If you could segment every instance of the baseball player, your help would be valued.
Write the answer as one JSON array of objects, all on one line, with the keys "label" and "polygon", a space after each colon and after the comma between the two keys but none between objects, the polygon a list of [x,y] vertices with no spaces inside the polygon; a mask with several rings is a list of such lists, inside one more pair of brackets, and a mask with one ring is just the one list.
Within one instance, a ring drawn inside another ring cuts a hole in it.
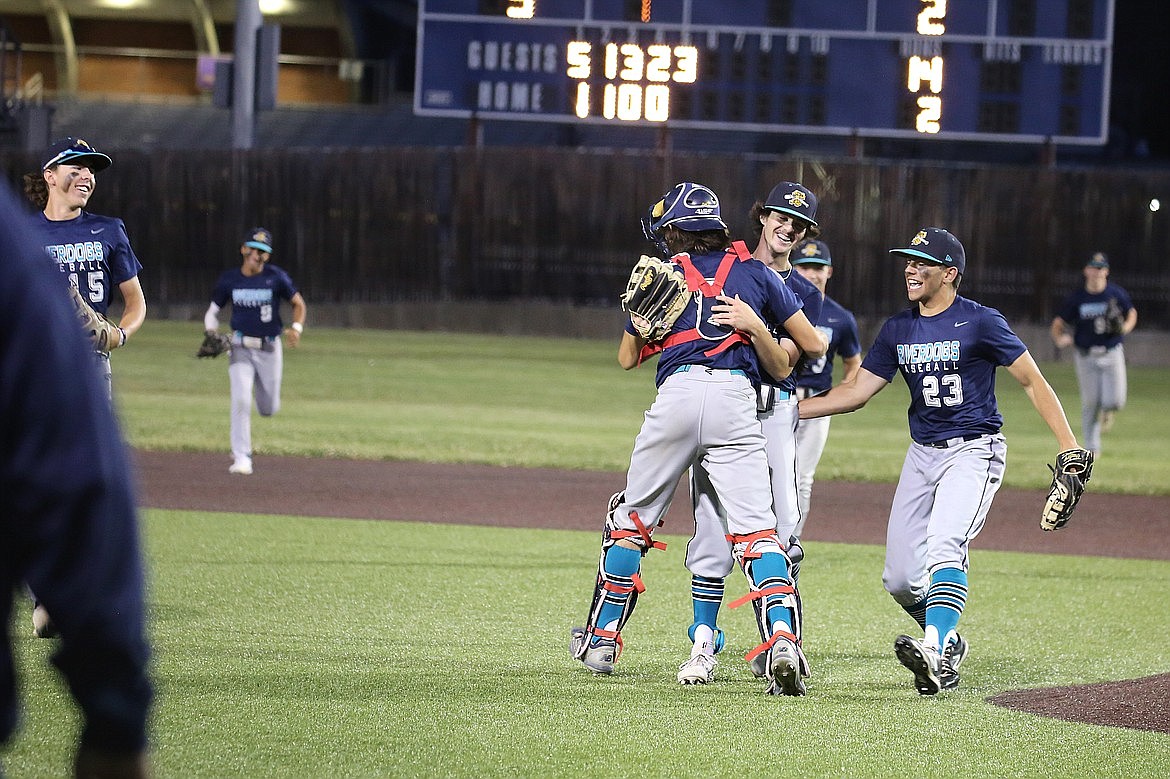
[{"label": "baseball player", "polygon": [[1127,398],[1127,377],[1123,343],[1125,337],[1135,328],[1138,315],[1126,290],[1109,281],[1109,261],[1105,253],[1095,252],[1083,268],[1085,284],[1065,299],[1051,325],[1051,336],[1058,349],[1075,345],[1074,362],[1081,398],[1082,430],[1086,447],[1097,456],[1101,450],[1101,436],[1111,428],[1115,412],[1123,408]]},{"label": "baseball player", "polygon": [[[131,246],[124,223],[121,219],[93,214],[84,209],[96,188],[97,174],[112,165],[112,158],[94,149],[86,140],[69,137],[53,142],[44,153],[40,171],[24,176],[25,194],[40,211],[34,218],[34,226],[45,251],[92,310],[104,317],[108,312],[114,289],[118,290],[125,306],[117,325],[117,338],[94,343],[93,358],[103,379],[107,398],[112,399],[112,378],[110,350],[121,347],[143,324],[146,314],[146,301],[138,276],[142,267]],[[35,636],[49,638],[56,636],[56,629],[47,611],[34,597],[33,628]]]},{"label": "baseball player", "polygon": [[[251,431],[251,415],[253,400],[261,416],[271,416],[279,411],[283,361],[281,334],[287,337],[290,349],[298,346],[303,331],[307,308],[303,297],[290,277],[283,269],[269,263],[272,250],[272,233],[265,228],[257,227],[245,233],[240,248],[242,262],[239,268],[226,271],[220,276],[211,294],[211,301],[204,318],[205,333],[216,333],[219,327],[219,314],[224,305],[231,304],[232,346],[229,359],[231,395],[230,437],[233,459],[228,473],[246,475],[253,474]],[[289,301],[292,307],[292,322],[288,330],[283,328],[280,310],[281,300]]]},{"label": "baseball player", "polygon": [[901,634],[895,642],[896,657],[913,673],[915,688],[923,696],[958,686],[958,669],[967,653],[967,642],[956,631],[968,594],[969,546],[982,528],[1004,474],[1006,446],[995,396],[995,370],[1002,365],[1020,383],[1036,410],[1053,433],[1061,451],[1079,448],[1059,400],[1026,348],[999,312],[956,294],[965,269],[965,249],[953,235],[942,228],[930,227],[920,230],[906,246],[889,251],[904,262],[904,278],[911,307],[891,317],[883,325],[854,379],[800,402],[800,418],[808,419],[859,409],[900,372],[910,392],[909,423],[911,441],[889,515],[883,583],[886,589],[924,632],[921,639]]},{"label": "baseball player", "polygon": [[[754,309],[762,320],[786,322],[801,309],[801,303],[774,273],[755,261],[743,243],[731,244],[715,193],[701,184],[683,182],[653,205],[644,223],[648,234],[663,244],[672,260],[684,270],[692,299],[657,348],[661,353],[655,374],[658,393],[636,438],[624,490],[612,497],[607,513],[599,569],[585,625],[571,629],[571,655],[595,673],[611,674],[622,646],[621,632],[643,587],[639,574],[641,558],[649,549],[664,547],[652,535],[668,508],[679,480],[691,465],[702,464],[728,519],[723,530],[756,598],[761,599],[775,638],[766,649],[768,674],[784,686],[799,672],[795,645],[781,636],[790,634],[791,612],[776,589],[789,576],[773,513],[765,444],[757,419],[755,386],[760,380],[760,359],[751,345],[754,340],[773,341],[764,329],[742,332],[722,323],[728,312],[712,308],[738,299]],[[619,364],[630,370],[653,349],[629,322],[619,344]],[[784,355],[769,368],[787,374],[786,355],[777,345],[761,344],[760,350]]]},{"label": "baseball player", "polygon": [[107,316],[114,288],[118,290],[125,304],[118,324],[119,338],[108,343],[107,350],[95,348],[94,356],[104,377],[108,394],[112,395],[112,379],[109,349],[120,348],[142,326],[146,315],[146,302],[138,276],[142,267],[131,246],[124,223],[121,219],[93,214],[84,210],[96,188],[97,174],[112,165],[112,158],[94,149],[86,140],[69,137],[54,142],[44,153],[40,172],[24,176],[25,193],[41,212],[36,218],[45,250],[94,311]]},{"label": "baseball player", "polygon": [[[772,327],[773,337],[788,348],[791,364],[802,355],[816,360],[825,354],[826,340],[813,325],[821,314],[823,293],[799,274],[794,274],[790,258],[793,249],[808,233],[818,234],[816,195],[798,182],[781,181],[773,188],[765,200],[754,203],[749,222],[761,228],[753,256],[769,267],[803,302],[802,316]],[[797,425],[796,386],[793,375],[779,376],[765,374],[757,388],[757,412],[766,440],[774,512],[779,536],[783,541],[790,566],[790,577],[777,585],[788,589],[782,594],[794,614],[787,638],[796,645],[802,672],[786,687],[769,686],[772,694],[804,695],[803,677],[808,675],[807,663],[801,651],[799,596],[795,588],[795,573],[804,552],[794,541],[793,532],[801,522],[797,498],[795,429]],[[715,655],[726,641],[716,622],[724,590],[724,578],[733,566],[730,551],[720,531],[726,509],[720,505],[701,464],[692,469],[691,488],[696,533],[687,546],[686,564],[692,575],[693,622],[687,633],[693,638],[690,657],[679,667],[678,680],[684,684],[703,684],[714,680]],[[753,601],[762,644],[747,655],[757,677],[766,677],[766,654],[760,650],[775,633],[762,610],[761,601]],[[732,303],[732,317],[743,312],[746,307]],[[712,642],[704,640],[709,632],[715,636]]]},{"label": "baseball player", "polygon": [[[822,312],[817,327],[828,338],[828,350],[822,358],[806,361],[796,373],[796,396],[800,399],[824,393],[832,386],[833,363],[836,356],[840,356],[843,370],[842,382],[851,381],[861,364],[861,351],[858,327],[854,315],[826,294],[827,283],[833,274],[833,262],[828,245],[820,240],[808,239],[794,249],[792,262],[797,272],[824,294]],[[797,457],[797,483],[800,518],[792,535],[799,541],[807,521],[815,472],[827,441],[831,416],[799,421],[796,431]]]},{"label": "baseball player", "polygon": [[[74,776],[147,777],[147,723],[153,692],[149,676],[143,567],[131,468],[102,376],[88,367],[89,344],[78,331],[67,298],[66,280],[43,260],[43,237],[6,186],[0,186],[0,306],[12,317],[0,333],[0,403],[5,445],[0,450],[0,470],[5,485],[0,493],[0,623],[6,627],[0,642],[0,749],[8,748],[26,710],[39,704],[35,696],[19,696],[12,651],[20,643],[8,631],[16,585],[27,581],[49,606],[61,637],[51,657],[81,715],[74,765]],[[48,653],[36,653],[42,663]]]}]

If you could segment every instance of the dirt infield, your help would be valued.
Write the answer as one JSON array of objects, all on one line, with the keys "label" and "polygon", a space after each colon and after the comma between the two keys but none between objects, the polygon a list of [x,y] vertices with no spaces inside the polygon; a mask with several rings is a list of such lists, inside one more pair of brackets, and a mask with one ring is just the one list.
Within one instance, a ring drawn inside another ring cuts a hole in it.
[{"label": "dirt infield", "polygon": [[[624,485],[624,474],[481,466],[272,457],[257,457],[253,476],[229,476],[227,454],[136,452],[134,456],[142,507],[152,508],[526,527],[598,531],[609,496]],[[1170,560],[1170,498],[1087,493],[1067,529],[1045,534],[1037,526],[1044,495],[1039,491],[1002,488],[997,496],[986,527],[976,545],[981,549]],[[1089,723],[1170,732],[1170,673],[1145,679],[1056,689],[1013,691],[991,699],[995,703],[1039,715]],[[812,541],[882,544],[894,485],[818,481],[814,495],[814,512],[805,538]],[[664,531],[689,533],[688,499],[682,498],[667,515]]]}]

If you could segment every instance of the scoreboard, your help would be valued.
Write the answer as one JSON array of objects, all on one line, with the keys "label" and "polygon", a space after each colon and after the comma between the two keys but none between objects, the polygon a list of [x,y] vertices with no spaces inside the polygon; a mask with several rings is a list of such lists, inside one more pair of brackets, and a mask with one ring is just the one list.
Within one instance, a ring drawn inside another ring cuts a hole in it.
[{"label": "scoreboard", "polygon": [[627,0],[420,0],[414,109],[417,115],[786,133],[1091,145],[1107,141],[1114,0]]}]

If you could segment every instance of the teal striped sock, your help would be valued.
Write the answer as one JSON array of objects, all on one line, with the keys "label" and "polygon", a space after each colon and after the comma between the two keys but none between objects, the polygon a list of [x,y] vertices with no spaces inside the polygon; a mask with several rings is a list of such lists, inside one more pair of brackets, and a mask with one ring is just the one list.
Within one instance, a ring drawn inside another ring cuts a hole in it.
[{"label": "teal striped sock", "polygon": [[936,629],[941,648],[945,647],[948,634],[956,629],[966,602],[968,590],[968,578],[966,572],[959,568],[939,568],[932,574],[926,600],[926,627]]}]

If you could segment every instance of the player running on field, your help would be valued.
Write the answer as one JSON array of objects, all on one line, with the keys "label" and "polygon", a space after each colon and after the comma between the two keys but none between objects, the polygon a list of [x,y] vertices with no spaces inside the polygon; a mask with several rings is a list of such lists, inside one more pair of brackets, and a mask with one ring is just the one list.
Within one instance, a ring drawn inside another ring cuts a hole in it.
[{"label": "player running on field", "polygon": [[[211,301],[204,317],[205,332],[216,333],[219,326],[219,313],[224,305],[231,304],[232,346],[229,359],[229,372],[231,391],[230,437],[233,460],[228,472],[248,476],[253,472],[251,429],[252,398],[261,416],[271,416],[280,410],[283,361],[281,334],[287,337],[290,349],[298,346],[303,331],[307,308],[304,299],[287,272],[269,262],[272,251],[272,235],[267,229],[256,227],[245,233],[240,248],[242,262],[239,268],[226,271],[220,276],[212,292]],[[283,329],[280,308],[282,299],[291,302],[293,322],[288,330]]]},{"label": "player running on field", "polygon": [[[781,636],[794,645],[802,670],[787,689],[769,685],[770,694],[803,695],[805,690],[801,677],[809,671],[801,649],[801,610],[795,579],[803,550],[791,540],[800,520],[796,483],[796,384],[792,374],[777,376],[764,373],[757,388],[757,414],[765,436],[774,512],[778,531],[790,563],[790,577],[775,583],[770,597],[784,601],[793,618],[782,626],[768,623],[768,610],[760,599],[752,600],[762,644],[747,655],[756,677],[767,677],[767,642]],[[802,315],[772,327],[773,337],[790,348],[790,361],[795,365],[800,354],[815,360],[825,353],[825,338],[813,325],[821,314],[823,292],[794,271],[790,259],[793,248],[807,236],[820,234],[816,218],[818,199],[808,188],[796,182],[782,181],[773,188],[765,200],[754,203],[749,221],[761,229],[753,256],[769,267],[803,302]],[[686,564],[692,575],[693,622],[688,631],[693,643],[690,656],[680,667],[677,680],[684,684],[704,684],[714,680],[715,656],[724,644],[724,637],[716,622],[724,591],[724,579],[734,563],[721,530],[725,511],[717,499],[701,464],[692,470],[691,491],[695,520],[695,534],[687,546]],[[731,303],[731,317],[747,313],[743,304]],[[736,327],[745,326],[737,319],[731,320]]]},{"label": "player running on field", "polygon": [[1004,474],[1006,446],[995,396],[996,369],[1002,365],[1020,383],[1036,410],[1053,433],[1061,452],[1079,448],[1058,398],[1026,348],[999,312],[956,294],[965,269],[965,249],[953,235],[940,227],[920,229],[906,247],[889,250],[905,262],[903,274],[911,307],[885,321],[855,378],[821,395],[800,401],[800,417],[806,419],[857,410],[901,373],[910,391],[909,422],[911,441],[889,514],[883,583],[886,589],[923,630],[923,638],[900,635],[895,642],[896,657],[912,672],[918,693],[928,696],[959,685],[958,669],[967,653],[967,643],[956,631],[968,594],[969,545],[982,528]]},{"label": "player running on field", "polygon": [[[766,319],[784,322],[800,310],[800,303],[775,274],[753,259],[742,242],[731,246],[715,193],[700,184],[681,182],[652,207],[646,224],[649,234],[660,239],[686,276],[692,298],[662,343],[656,374],[658,392],[635,441],[624,491],[612,497],[606,518],[599,569],[584,627],[571,629],[570,653],[595,673],[611,674],[622,646],[621,632],[643,588],[639,574],[641,558],[651,547],[663,547],[652,535],[668,508],[680,478],[693,465],[702,463],[727,514],[726,534],[753,593],[769,593],[775,582],[787,579],[787,562],[775,529],[763,436],[757,420],[754,385],[759,382],[759,359],[750,342],[758,337],[771,370],[787,374],[787,354],[764,332],[747,334],[720,323],[720,316],[711,314],[713,305],[739,298]],[[623,368],[633,368],[642,360],[649,345],[630,321],[620,343],[618,357]],[[782,678],[798,674],[793,646],[776,643],[772,649],[768,672]],[[774,623],[792,619],[786,608],[772,598],[767,607]]]},{"label": "player running on field", "polygon": [[[833,384],[834,359],[840,355],[843,370],[842,381],[851,381],[861,364],[861,349],[857,323],[854,315],[825,293],[827,284],[833,273],[833,261],[828,245],[821,240],[809,239],[794,249],[792,260],[795,270],[825,295],[818,328],[828,339],[828,350],[822,358],[805,361],[795,373],[797,398],[802,399],[827,392]],[[808,518],[815,472],[827,442],[831,417],[799,421],[796,431],[797,457],[797,482],[800,519],[793,534],[798,544]]]},{"label": "player running on field", "polygon": [[1051,336],[1058,349],[1075,345],[1074,362],[1080,392],[1082,431],[1086,447],[1096,455],[1100,453],[1102,435],[1111,427],[1115,413],[1124,407],[1127,399],[1127,378],[1123,340],[1136,326],[1138,314],[1127,291],[1109,280],[1109,260],[1102,252],[1095,252],[1083,268],[1084,284],[1065,299],[1050,327]]}]

